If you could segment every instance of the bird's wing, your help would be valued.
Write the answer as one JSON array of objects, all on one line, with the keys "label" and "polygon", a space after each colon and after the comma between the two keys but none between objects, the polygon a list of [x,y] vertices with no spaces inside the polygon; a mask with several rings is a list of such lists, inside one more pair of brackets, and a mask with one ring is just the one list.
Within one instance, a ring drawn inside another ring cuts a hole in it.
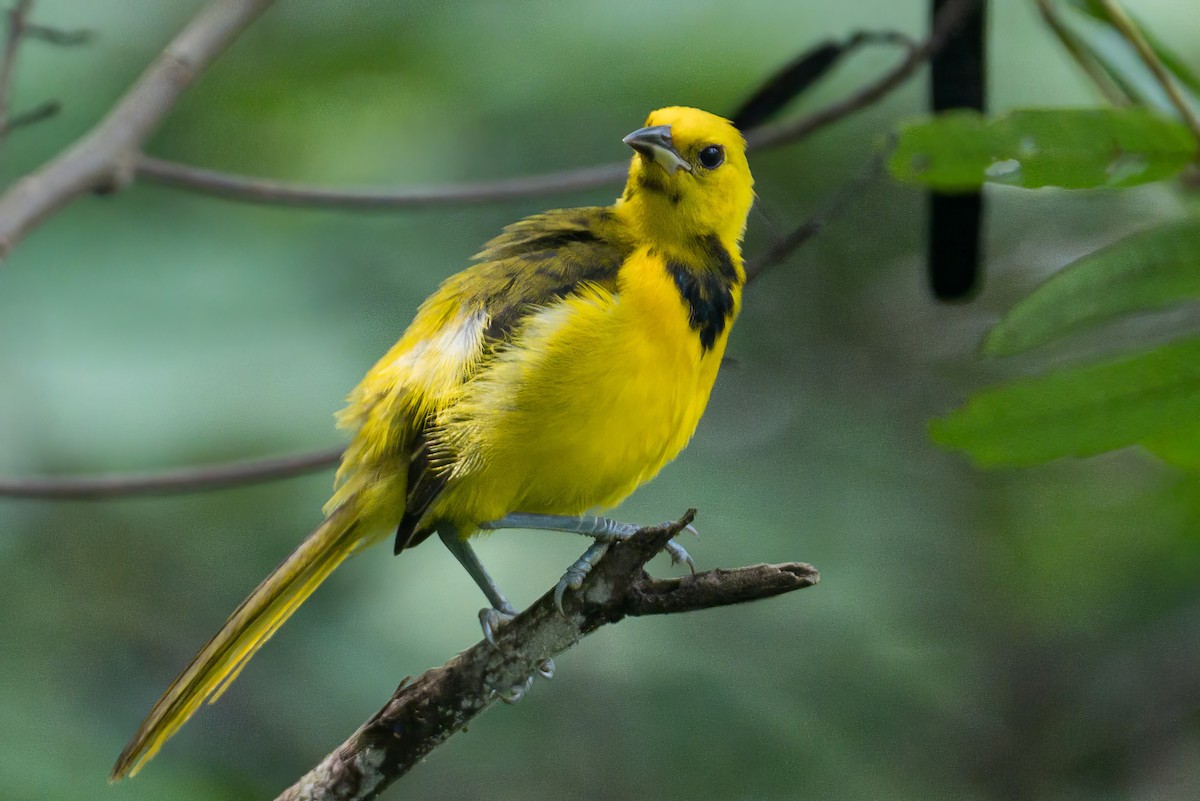
[{"label": "bird's wing", "polygon": [[396,551],[420,543],[431,531],[424,516],[445,485],[454,456],[440,449],[435,456],[429,447],[432,422],[438,413],[454,405],[465,384],[484,367],[494,350],[512,342],[522,322],[534,312],[594,286],[615,292],[618,268],[634,247],[608,209],[596,207],[550,211],[515,222],[484,246],[471,267],[447,279],[425,303],[401,340],[378,362],[354,392],[340,422],[359,431],[345,454],[339,477],[343,487],[330,503],[335,507],[343,495],[359,491],[353,485],[375,480],[386,471],[403,478],[404,514],[397,533]]},{"label": "bird's wing", "polygon": [[502,234],[490,241],[476,257],[479,263],[447,281],[463,286],[470,303],[486,310],[489,321],[485,334],[491,345],[511,342],[514,332],[530,313],[578,292],[585,285],[597,285],[615,292],[617,270],[634,246],[608,208],[579,208],[552,211],[528,217],[505,228]]}]

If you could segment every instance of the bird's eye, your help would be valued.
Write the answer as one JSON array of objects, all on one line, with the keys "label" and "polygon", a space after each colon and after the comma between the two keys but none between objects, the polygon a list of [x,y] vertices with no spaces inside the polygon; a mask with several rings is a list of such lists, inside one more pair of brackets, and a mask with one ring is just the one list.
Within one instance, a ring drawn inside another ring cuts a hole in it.
[{"label": "bird's eye", "polygon": [[724,161],[724,150],[721,146],[715,145],[709,145],[701,150],[699,154],[699,161],[701,165],[707,169],[714,169],[720,166]]}]

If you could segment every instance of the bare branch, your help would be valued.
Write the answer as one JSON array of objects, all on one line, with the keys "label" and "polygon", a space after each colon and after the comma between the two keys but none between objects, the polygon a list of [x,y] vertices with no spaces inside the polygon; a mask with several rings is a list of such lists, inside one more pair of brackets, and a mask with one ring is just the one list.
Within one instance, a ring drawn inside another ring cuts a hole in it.
[{"label": "bare branch", "polygon": [[[493,181],[428,188],[419,187],[360,189],[340,189],[267,180],[203,169],[143,155],[135,161],[138,179],[237,201],[315,208],[360,210],[364,209],[427,208],[448,205],[492,203],[523,197],[575,192],[618,183],[627,172],[627,162]],[[959,0],[942,10],[928,39],[916,46],[895,35],[889,41],[907,45],[907,54],[903,61],[884,75],[846,99],[795,121],[761,128],[747,134],[751,149],[765,150],[798,141],[880,100],[908,79],[957,30],[978,0]]]},{"label": "bare branch", "polygon": [[642,567],[694,517],[694,509],[672,525],[643,528],[629,541],[614,546],[600,559],[580,590],[566,595],[563,616],[556,609],[550,591],[499,631],[495,648],[483,640],[439,668],[431,669],[414,681],[402,683],[388,702],[328,757],[278,797],[277,801],[362,801],[372,799],[498,699],[495,689],[522,685],[544,660],[557,656],[606,623],[615,623],[627,616],[674,613],[752,601],[812,586],[820,580],[816,569],[806,564],[759,565],[732,570],[716,570],[680,579],[666,580],[648,578]]},{"label": "bare branch", "polygon": [[239,33],[271,5],[272,0],[216,0],[197,15],[140,77],[99,124],[60,155],[19,181],[0,199],[0,258],[4,258],[23,237],[47,218],[85,192],[118,188],[131,180],[136,153],[183,93]]},{"label": "bare branch", "polygon": [[629,616],[640,616],[686,612],[758,600],[816,584],[818,580],[817,570],[805,563],[785,563],[781,564],[761,564],[733,569],[716,569],[681,578],[659,579],[644,577],[634,582],[629,589],[626,611]]},{"label": "bare branch", "polygon": [[430,208],[439,206],[489,203],[525,197],[575,192],[616,183],[627,173],[628,163],[624,162],[501,180],[434,187],[376,188],[334,188],[290,183],[242,176],[189,166],[141,154],[136,162],[137,179],[239,201],[311,208],[337,208],[351,210],[380,210],[404,208]]},{"label": "bare branch", "polygon": [[337,463],[344,449],[339,448],[296,455],[235,462],[208,466],[183,468],[152,473],[85,476],[66,476],[31,478],[0,478],[0,497],[36,499],[73,500],[100,500],[112,498],[210,490],[277,480],[323,470]]}]

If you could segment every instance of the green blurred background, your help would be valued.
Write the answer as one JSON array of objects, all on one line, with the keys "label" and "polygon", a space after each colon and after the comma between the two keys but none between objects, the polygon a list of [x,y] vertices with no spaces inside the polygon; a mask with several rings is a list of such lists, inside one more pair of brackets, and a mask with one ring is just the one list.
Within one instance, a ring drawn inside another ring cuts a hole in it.
[{"label": "green blurred background", "polygon": [[[923,285],[923,195],[882,180],[814,242],[751,287],[707,416],[688,451],[619,510],[626,520],[660,520],[697,505],[703,539],[688,546],[702,569],[764,561],[809,560],[823,572],[819,587],[753,606],[624,623],[590,637],[520,704],[490,711],[391,790],[389,798],[722,799],[1196,799],[1200,793],[1200,487],[1137,450],[1021,471],[984,473],[928,444],[923,426],[985,380],[1038,366],[982,363],[974,350],[985,328],[1049,272],[1096,246],[1195,206],[1176,186],[1081,194],[989,188],[988,286],[972,304],[935,305]],[[145,470],[321,448],[337,441],[331,417],[346,392],[404,328],[419,301],[508,220],[550,206],[609,202],[618,188],[492,206],[405,213],[330,213],[240,205],[147,185],[112,197],[83,199],[41,227],[0,269],[0,474],[9,475]],[[156,696],[241,599],[315,523],[332,478],[326,473],[264,486],[189,496],[96,503],[0,500],[0,799],[254,799],[272,797],[346,736],[407,676],[439,664],[478,639],[479,591],[436,544],[391,559],[383,547],[345,565],[264,650],[217,706],[204,709],[136,780],[106,787],[109,766]],[[620,138],[657,106],[685,103],[727,113],[765,75],[817,40],[867,26],[923,31],[926,0],[857,2],[279,3],[183,99],[147,150],[155,155],[262,176],[338,184],[445,184],[624,159]],[[6,180],[29,170],[87,130],[201,3],[39,0],[37,22],[96,31],[93,44],[69,50],[28,42],[20,59],[15,110],[57,97],[64,113],[8,138],[1,161]],[[753,216],[746,249],[753,255],[859,171],[896,118],[924,109],[920,80],[873,108],[796,146],[753,157],[763,215]],[[993,108],[1100,103],[1042,26],[1031,2],[993,2]],[[482,542],[481,556],[520,605],[544,592],[582,548],[573,537],[514,531]],[[1194,68],[1200,67],[1200,18],[1190,0],[1129,3]],[[842,96],[895,61],[887,50],[859,54],[802,103],[808,109]]]}]

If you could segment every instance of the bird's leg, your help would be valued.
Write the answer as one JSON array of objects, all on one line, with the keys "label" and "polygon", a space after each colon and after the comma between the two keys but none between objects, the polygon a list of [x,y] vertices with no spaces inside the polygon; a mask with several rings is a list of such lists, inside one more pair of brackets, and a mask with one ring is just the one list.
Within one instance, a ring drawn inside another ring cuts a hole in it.
[{"label": "bird's leg", "polygon": [[[473,579],[492,605],[492,610],[502,615],[507,619],[514,617],[517,613],[483,565],[466,539],[462,538],[456,527],[444,523],[438,530],[440,539]],[[493,634],[485,629],[485,634],[491,644],[495,645]]]},{"label": "bird's leg", "polygon": [[[567,590],[578,590],[598,560],[607,550],[610,544],[630,537],[639,530],[640,526],[603,517],[513,513],[497,520],[481,523],[479,527],[486,530],[517,528],[560,531],[591,537],[596,541],[571,565],[555,587],[554,598],[560,613],[564,614],[562,600]],[[695,563],[684,547],[672,540],[664,548],[674,564],[684,563],[695,573]],[[696,529],[690,524],[684,529],[698,536]]]},{"label": "bird's leg", "polygon": [[[466,539],[461,537],[456,527],[443,523],[438,529],[439,537],[483,592],[492,606],[481,610],[478,616],[485,639],[496,648],[495,630],[516,616],[517,612],[485,568]],[[496,689],[497,694],[507,703],[514,703],[520,700],[532,685],[533,676],[529,676],[524,683],[503,691]],[[538,666],[538,673],[547,679],[552,678],[555,668],[553,660],[548,658]]]}]

